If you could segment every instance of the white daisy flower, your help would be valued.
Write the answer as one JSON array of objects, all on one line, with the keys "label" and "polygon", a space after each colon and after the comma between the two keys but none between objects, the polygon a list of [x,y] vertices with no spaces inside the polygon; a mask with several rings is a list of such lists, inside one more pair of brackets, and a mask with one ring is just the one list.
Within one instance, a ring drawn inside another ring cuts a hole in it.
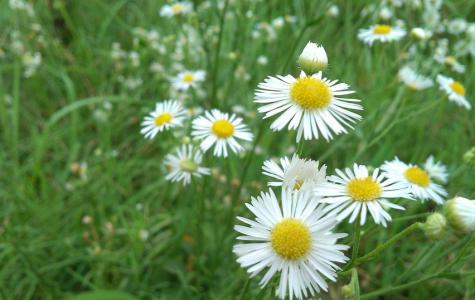
[{"label": "white daisy flower", "polygon": [[424,200],[430,199],[438,204],[442,204],[444,202],[444,198],[447,194],[446,190],[440,185],[436,183],[432,180],[431,175],[428,171],[416,165],[411,164],[407,164],[401,161],[397,157],[392,161],[386,161],[381,168],[386,173],[389,178],[393,178],[410,185],[411,192],[417,199]]},{"label": "white daisy flower", "polygon": [[178,101],[170,100],[165,101],[156,103],[155,110],[151,112],[148,116],[146,116],[141,124],[142,128],[140,132],[143,134],[146,139],[153,139],[158,133],[171,128],[178,126],[182,126],[183,121],[185,118],[186,112],[182,106]]},{"label": "white daisy flower", "polygon": [[456,81],[451,78],[441,75],[437,75],[437,82],[439,83],[440,89],[447,93],[449,100],[455,102],[457,105],[462,106],[469,110],[471,109],[471,104],[467,100],[465,96],[466,91],[464,86],[460,82]]},{"label": "white daisy flower", "polygon": [[165,17],[171,17],[181,15],[185,15],[191,13],[193,9],[193,4],[190,2],[186,2],[182,1],[184,2],[175,2],[174,4],[170,5],[166,4],[161,7],[160,12],[160,16]]},{"label": "white daisy flower", "polygon": [[402,82],[411,89],[414,90],[423,90],[433,86],[433,82],[432,79],[417,73],[413,69],[408,66],[405,66],[399,70],[398,75],[399,80]]},{"label": "white daisy flower", "polygon": [[295,79],[292,75],[269,77],[259,84],[255,92],[255,102],[263,104],[257,111],[265,114],[264,119],[279,114],[281,115],[270,125],[272,130],[279,131],[286,127],[290,130],[297,129],[297,142],[301,140],[302,134],[305,140],[318,139],[320,135],[327,141],[333,138],[333,134],[347,133],[345,126],[352,128],[350,123],[354,123],[362,117],[349,109],[358,110],[363,110],[359,99],[343,98],[341,96],[355,93],[349,89],[349,85],[322,77],[322,71],[309,76],[302,71],[300,77]]},{"label": "white daisy flower", "polygon": [[384,43],[387,42],[395,41],[399,40],[406,35],[406,31],[402,28],[397,26],[391,26],[387,25],[377,24],[378,25],[373,25],[366,29],[360,29],[358,33],[358,38],[367,44],[371,46],[375,41],[379,41]]},{"label": "white daisy flower", "polygon": [[468,233],[475,232],[475,200],[471,200],[461,197],[456,197],[452,199],[447,201],[445,207],[445,212],[448,220],[451,225],[457,230],[464,233]]},{"label": "white daisy flower", "polygon": [[187,90],[191,87],[195,88],[199,82],[205,81],[204,80],[206,76],[206,72],[202,70],[198,70],[196,71],[185,71],[181,72],[176,76],[171,79],[172,86],[177,90]]},{"label": "white daisy flower", "polygon": [[210,168],[201,167],[200,165],[202,161],[202,154],[199,149],[194,149],[193,145],[187,144],[189,145],[183,145],[176,150],[175,154],[169,154],[165,156],[164,163],[165,167],[169,173],[165,178],[166,180],[174,182],[181,181],[185,185],[190,184],[192,176],[195,177],[202,177],[202,175],[210,175]]},{"label": "white daisy flower", "polygon": [[205,112],[204,116],[200,116],[193,121],[192,126],[192,136],[199,140],[203,140],[200,145],[201,149],[205,152],[215,144],[213,154],[216,156],[228,157],[228,152],[227,147],[229,146],[234,153],[238,153],[244,149],[237,141],[236,139],[251,141],[253,136],[246,125],[242,122],[242,118],[238,117],[234,114],[223,113],[216,109]]},{"label": "white daisy flower", "polygon": [[424,170],[425,170],[429,173],[430,177],[435,179],[441,182],[442,183],[447,183],[448,174],[447,169],[447,167],[439,161],[435,161],[434,157],[433,156],[429,156],[423,166]]},{"label": "white daisy flower", "polygon": [[328,287],[324,277],[335,282],[337,277],[336,270],[341,269],[334,263],[344,263],[349,259],[341,252],[350,248],[345,245],[337,244],[337,240],[347,236],[343,233],[335,233],[331,231],[337,223],[333,216],[324,216],[322,206],[318,205],[318,201],[312,198],[310,192],[293,192],[290,188],[282,191],[282,200],[280,204],[272,190],[259,196],[246,205],[255,216],[253,220],[241,217],[237,219],[249,226],[236,225],[234,229],[241,234],[237,239],[250,242],[235,245],[233,251],[238,257],[237,262],[250,273],[251,278],[255,276],[263,270],[268,268],[260,283],[261,287],[265,286],[276,273],[280,272],[278,294],[281,299],[285,297],[303,299],[313,296],[321,290],[327,291]]},{"label": "white daisy flower", "polygon": [[434,56],[434,60],[443,65],[447,65],[451,67],[452,71],[459,73],[465,73],[465,69],[466,69],[465,65],[461,64],[454,56],[446,56],[445,53],[441,52],[437,52]]},{"label": "white daisy flower", "polygon": [[354,164],[353,170],[346,168],[344,172],[336,168],[337,176],[333,175],[328,178],[329,182],[325,183],[314,189],[314,193],[322,197],[320,202],[329,204],[325,208],[325,212],[330,212],[337,215],[337,220],[340,221],[350,216],[349,222],[353,223],[360,214],[359,220],[361,225],[365,224],[368,211],[373,218],[376,224],[380,224],[386,227],[388,221],[391,221],[391,217],[385,210],[391,208],[400,210],[404,210],[403,207],[390,202],[386,199],[393,198],[405,198],[412,199],[408,185],[386,176],[376,168],[370,176],[366,166]]},{"label": "white daisy flower", "polygon": [[293,190],[308,191],[314,190],[313,188],[326,181],[326,166],[322,165],[319,169],[319,161],[301,159],[295,153],[291,159],[284,157],[280,159],[280,165],[272,160],[265,161],[263,167],[263,174],[279,180],[277,181],[268,182],[268,186],[281,186],[284,188],[289,188]]}]

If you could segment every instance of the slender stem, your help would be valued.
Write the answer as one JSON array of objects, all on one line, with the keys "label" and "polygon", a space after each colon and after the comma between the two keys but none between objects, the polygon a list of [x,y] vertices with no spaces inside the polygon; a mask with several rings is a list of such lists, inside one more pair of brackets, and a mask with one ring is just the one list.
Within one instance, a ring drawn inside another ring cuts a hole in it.
[{"label": "slender stem", "polygon": [[375,297],[381,295],[394,292],[397,291],[406,289],[410,287],[438,277],[445,277],[437,273],[438,274],[429,275],[420,279],[413,281],[397,286],[393,286],[374,291],[360,296],[360,299],[370,299]]},{"label": "slender stem", "polygon": [[217,91],[218,81],[219,59],[220,52],[223,38],[222,39],[224,28],[224,23],[228,7],[229,1],[230,0],[225,0],[223,10],[220,19],[218,38],[218,41],[214,58],[214,63],[212,81],[213,79],[212,86],[211,97],[211,101],[215,102],[216,95]]},{"label": "slender stem", "polygon": [[262,121],[259,128],[250,152],[247,157],[247,159],[244,164],[240,179],[239,186],[235,195],[233,202],[236,202],[240,195],[245,182],[248,170],[253,159],[255,154],[255,150],[260,141],[263,134],[265,125]]},{"label": "slender stem", "polygon": [[359,218],[358,217],[355,221],[354,226],[353,246],[351,261],[354,262],[356,261],[358,255],[360,238],[361,234],[361,227]]},{"label": "slender stem", "polygon": [[300,140],[297,146],[297,151],[296,151],[299,156],[301,157],[303,156],[304,140]]},{"label": "slender stem", "polygon": [[[392,286],[375,291],[361,296],[360,299],[368,299],[373,298],[377,296],[394,292],[406,289],[413,286],[435,278],[442,278],[453,279],[458,276],[470,276],[475,275],[475,271],[459,272],[449,273],[451,272],[446,272],[449,268],[455,264],[469,251],[473,248],[473,243],[475,243],[475,237],[471,237],[464,246],[453,261],[448,264],[439,271],[434,274],[426,276],[420,279],[396,286]],[[420,227],[421,223],[414,223],[399,234],[400,235],[406,231],[409,232],[411,228],[413,230]],[[391,240],[387,242],[388,244]]]},{"label": "slender stem", "polygon": [[360,221],[359,217],[354,221],[353,232],[352,251],[352,255],[350,260],[349,262],[343,270],[345,273],[349,272],[354,265],[355,265],[357,258],[359,249],[359,245],[361,234],[361,228]]},{"label": "slender stem", "polygon": [[241,293],[238,299],[241,300],[243,300],[245,295],[246,295],[250,281],[250,277],[248,277],[243,288]]},{"label": "slender stem", "polygon": [[355,263],[356,265],[369,261],[377,256],[382,252],[404,237],[408,235],[422,226],[422,223],[416,222],[418,223],[414,223],[400,232],[390,239],[383,244],[379,245],[376,249],[365,255],[357,259]]}]

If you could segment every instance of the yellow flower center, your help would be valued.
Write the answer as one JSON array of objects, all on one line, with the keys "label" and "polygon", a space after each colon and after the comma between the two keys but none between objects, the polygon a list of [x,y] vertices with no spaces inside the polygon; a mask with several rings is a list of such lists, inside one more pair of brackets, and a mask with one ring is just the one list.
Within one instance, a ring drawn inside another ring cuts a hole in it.
[{"label": "yellow flower center", "polygon": [[296,180],[295,184],[294,185],[293,190],[300,190],[300,189],[302,186],[304,182],[303,180]]},{"label": "yellow flower center", "polygon": [[350,196],[356,201],[364,202],[371,201],[380,197],[382,191],[380,186],[372,177],[368,177],[363,179],[359,179],[355,178],[348,182],[347,187],[347,191]]},{"label": "yellow flower center", "polygon": [[311,247],[311,234],[309,228],[304,223],[299,220],[291,218],[284,219],[273,228],[271,235],[271,246],[278,255],[287,260],[296,260],[306,255]]},{"label": "yellow flower center", "polygon": [[390,33],[392,29],[391,26],[385,25],[376,25],[373,30],[373,33],[379,35],[385,35]]},{"label": "yellow flower center", "polygon": [[428,187],[430,183],[430,179],[428,173],[424,170],[416,166],[412,166],[405,170],[404,174],[407,180],[412,183],[422,187]]},{"label": "yellow flower center", "polygon": [[465,96],[465,89],[463,85],[459,82],[458,81],[454,81],[449,85],[452,90],[452,91],[461,96]]},{"label": "yellow flower center", "polygon": [[189,73],[186,73],[182,78],[183,82],[188,83],[192,83],[194,79],[194,78],[193,74]]},{"label": "yellow flower center", "polygon": [[456,61],[455,57],[451,56],[447,56],[445,59],[445,63],[449,65],[453,65],[457,63],[457,59]]},{"label": "yellow flower center", "polygon": [[191,173],[196,171],[198,168],[198,166],[193,160],[189,159],[184,159],[180,161],[179,166],[182,171],[189,172]]},{"label": "yellow flower center", "polygon": [[410,89],[415,91],[419,89],[417,84],[415,83],[407,83],[407,85]]},{"label": "yellow flower center", "polygon": [[222,138],[227,138],[231,136],[234,132],[234,127],[229,121],[225,119],[221,119],[214,122],[212,126],[212,131],[217,137]]},{"label": "yellow flower center", "polygon": [[328,85],[320,79],[316,79],[312,77],[305,77],[297,79],[292,85],[290,92],[291,97],[295,103],[296,103],[304,109],[309,110],[321,109],[327,107],[331,101],[332,97],[331,91]]},{"label": "yellow flower center", "polygon": [[171,7],[173,14],[178,14],[182,13],[184,8],[183,9],[183,5],[179,4],[173,4]]},{"label": "yellow flower center", "polygon": [[155,117],[154,121],[156,126],[161,126],[167,123],[171,122],[172,118],[173,118],[172,114],[168,113],[163,113]]}]

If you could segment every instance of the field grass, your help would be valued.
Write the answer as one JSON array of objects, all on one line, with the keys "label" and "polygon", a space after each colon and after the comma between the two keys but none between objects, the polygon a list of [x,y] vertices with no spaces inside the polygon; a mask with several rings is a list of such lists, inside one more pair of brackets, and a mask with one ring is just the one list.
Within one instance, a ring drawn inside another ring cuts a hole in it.
[{"label": "field grass", "polygon": [[[248,281],[248,275],[236,262],[232,249],[237,235],[233,229],[236,215],[250,216],[243,204],[266,188],[267,178],[261,172],[262,161],[290,154],[297,146],[293,131],[272,132],[269,128],[271,121],[262,119],[253,100],[254,89],[267,75],[297,73],[296,59],[308,40],[323,44],[330,59],[326,76],[349,83],[363,102],[362,121],[346,134],[327,142],[322,139],[304,142],[302,155],[326,163],[329,171],[359,163],[376,167],[397,155],[406,162],[421,163],[431,154],[448,166],[450,177],[446,188],[450,197],[458,195],[473,199],[475,170],[462,160],[464,153],[475,145],[475,118],[472,112],[447,101],[445,94],[436,86],[423,91],[412,91],[397,80],[397,72],[404,63],[404,54],[413,42],[408,36],[400,42],[367,46],[356,38],[358,30],[378,21],[377,15],[360,16],[362,8],[373,1],[333,1],[341,8],[338,18],[324,15],[330,4],[326,1],[212,1],[210,7],[188,17],[167,19],[158,16],[162,1],[33,1],[34,15],[9,8],[8,0],[0,3],[0,93],[0,299],[66,299],[82,292],[97,290],[121,290],[142,299],[272,299],[276,281],[261,290],[256,279]],[[418,229],[401,239],[373,260],[357,267],[361,299],[475,299],[473,236],[450,233],[443,240],[431,241]],[[213,168],[213,175],[194,181],[188,187],[166,181],[162,161],[188,134],[188,128],[160,134],[153,140],[145,140],[140,133],[140,122],[156,102],[176,96],[167,78],[177,74],[178,64],[186,68],[207,70],[207,78],[202,84],[202,93],[189,92],[180,96],[187,107],[218,108],[229,113],[238,106],[255,137],[254,142],[246,143],[247,152],[224,159],[206,152],[204,164]],[[387,229],[368,221],[363,229],[359,252],[366,254],[417,221],[423,222],[428,214],[441,208],[432,202],[405,201],[406,211],[390,211],[394,220]],[[466,85],[467,97],[474,105],[475,93],[473,57],[465,56],[458,58],[466,67],[465,74],[457,74],[438,64],[430,64],[430,48],[418,54],[417,63],[433,77],[440,73],[453,75]],[[22,57],[11,52],[13,31],[18,32],[25,48],[31,52],[41,51],[42,62],[33,76],[25,78]],[[448,1],[441,11],[444,18],[460,17],[474,22],[475,0]],[[286,15],[296,16],[296,24],[286,23],[271,41],[264,32],[260,38],[251,38],[258,23]],[[119,42],[124,50],[136,50],[140,56],[140,66],[119,68],[110,56],[113,42]],[[159,53],[141,42],[134,44],[134,30],[138,27],[158,30],[165,51]],[[402,7],[393,13],[410,27],[421,26],[420,11]],[[342,299],[342,286],[349,283],[351,277],[343,274],[321,298]],[[141,78],[143,83],[134,89],[127,88],[120,77]],[[352,245],[352,226],[346,223],[338,224],[338,231],[351,233],[342,243]],[[154,73],[149,70],[153,62],[161,63],[163,70]],[[268,65],[256,64],[259,55],[268,57]],[[31,29],[34,22],[41,25],[41,32]],[[181,45],[181,61],[176,54],[176,45]]]}]

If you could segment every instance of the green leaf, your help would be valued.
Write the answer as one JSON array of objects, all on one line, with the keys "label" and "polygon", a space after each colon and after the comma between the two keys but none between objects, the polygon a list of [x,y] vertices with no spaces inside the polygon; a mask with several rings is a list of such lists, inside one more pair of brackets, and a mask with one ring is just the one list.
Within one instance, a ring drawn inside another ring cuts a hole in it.
[{"label": "green leaf", "polygon": [[114,291],[96,290],[98,291],[93,291],[80,294],[67,299],[68,300],[140,300],[134,296],[130,295],[130,294],[118,291]]}]

